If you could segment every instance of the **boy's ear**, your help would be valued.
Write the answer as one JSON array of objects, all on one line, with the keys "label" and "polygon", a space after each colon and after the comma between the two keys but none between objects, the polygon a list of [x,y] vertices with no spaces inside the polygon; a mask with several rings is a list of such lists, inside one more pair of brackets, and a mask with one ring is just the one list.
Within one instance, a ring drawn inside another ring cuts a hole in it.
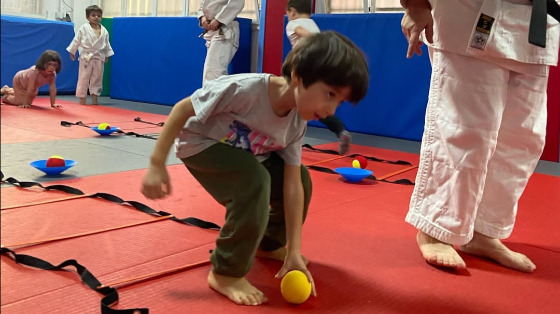
[{"label": "boy's ear", "polygon": [[300,81],[300,78],[296,72],[294,68],[291,73],[291,81],[293,85],[299,85]]}]

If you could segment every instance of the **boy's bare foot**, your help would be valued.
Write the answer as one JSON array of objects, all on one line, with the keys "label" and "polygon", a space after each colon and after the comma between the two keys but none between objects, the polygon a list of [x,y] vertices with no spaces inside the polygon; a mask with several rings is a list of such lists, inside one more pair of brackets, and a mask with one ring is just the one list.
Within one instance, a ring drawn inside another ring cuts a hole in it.
[{"label": "boy's bare foot", "polygon": [[10,88],[8,87],[10,86],[4,85],[1,89],[1,94],[3,95],[7,93]]},{"label": "boy's bare foot", "polygon": [[210,271],[208,278],[208,283],[210,287],[228,298],[235,303],[241,305],[259,305],[268,301],[267,297],[255,287],[248,282],[244,277],[239,278],[223,276]]},{"label": "boy's bare foot", "polygon": [[448,244],[438,240],[420,231],[417,233],[417,242],[425,260],[429,263],[437,266],[462,269],[467,266],[451,244]]},{"label": "boy's bare foot", "polygon": [[[287,251],[286,247],[282,247],[278,249],[273,251],[264,251],[260,249],[258,249],[256,253],[256,257],[265,258],[279,261],[284,262],[287,252]],[[302,259],[304,260],[306,267],[308,264],[308,260],[302,254]]]},{"label": "boy's bare foot", "polygon": [[475,232],[472,239],[468,244],[460,246],[459,249],[465,253],[491,259],[504,266],[524,272],[533,272],[536,268],[535,264],[526,256],[523,254],[512,251],[508,248],[498,239],[491,238],[479,233]]}]

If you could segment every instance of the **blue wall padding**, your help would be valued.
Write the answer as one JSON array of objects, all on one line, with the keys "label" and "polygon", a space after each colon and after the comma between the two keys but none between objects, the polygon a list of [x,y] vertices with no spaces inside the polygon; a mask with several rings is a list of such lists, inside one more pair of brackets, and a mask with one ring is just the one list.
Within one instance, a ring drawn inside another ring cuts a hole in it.
[{"label": "blue wall padding", "polygon": [[[202,32],[196,17],[114,17],[113,23],[112,46],[115,52],[112,61],[111,98],[168,105],[173,105],[180,100],[191,95],[194,91],[202,86],[202,76],[204,60],[206,55],[205,39],[198,37]],[[251,38],[251,19],[239,18],[240,30],[240,46],[230,66],[230,73],[241,73],[250,72]]]},{"label": "blue wall padding", "polygon": [[[424,124],[425,111],[427,102],[431,69],[427,49],[423,48],[423,53],[421,57],[416,56],[412,59],[406,59],[406,55],[408,44],[402,33],[400,23],[403,14],[383,13],[379,14],[317,14],[312,17],[316,22],[321,30],[334,30],[346,35],[364,51],[369,65],[370,75],[369,91],[366,97],[355,107],[347,103],[342,104],[335,114],[342,119],[350,131],[411,140],[421,140]],[[283,51],[285,57],[291,48],[288,38],[284,35]],[[308,125],[317,126],[324,126],[316,121],[312,121]]]},{"label": "blue wall padding", "polygon": [[[13,77],[17,72],[28,68],[35,64],[37,60],[44,51],[49,49],[57,51],[61,55],[62,63],[62,71],[57,74],[56,84],[58,93],[74,93],[76,89],[76,84],[78,76],[78,62],[72,62],[69,57],[69,53],[65,50],[72,40],[74,36],[74,24],[67,22],[52,21],[3,15],[1,15],[1,71],[0,86],[9,85],[11,88],[13,84]],[[40,93],[48,93],[48,84],[39,89]]]}]

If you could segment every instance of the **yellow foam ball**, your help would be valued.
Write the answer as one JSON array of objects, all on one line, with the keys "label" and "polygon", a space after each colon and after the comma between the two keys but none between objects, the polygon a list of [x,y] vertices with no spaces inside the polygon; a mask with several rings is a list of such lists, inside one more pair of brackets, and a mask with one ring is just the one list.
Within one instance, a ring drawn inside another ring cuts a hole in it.
[{"label": "yellow foam ball", "polygon": [[311,284],[308,280],[307,276],[303,272],[296,270],[292,270],[286,274],[283,278],[281,282],[281,293],[285,300],[290,303],[295,304],[300,304],[306,301],[309,297],[312,289]]},{"label": "yellow foam ball", "polygon": [[362,169],[361,168],[361,166],[359,161],[355,159],[352,162],[353,169],[354,168]]},{"label": "yellow foam ball", "polygon": [[101,130],[111,129],[110,125],[107,123],[101,123],[98,125],[98,129]]}]

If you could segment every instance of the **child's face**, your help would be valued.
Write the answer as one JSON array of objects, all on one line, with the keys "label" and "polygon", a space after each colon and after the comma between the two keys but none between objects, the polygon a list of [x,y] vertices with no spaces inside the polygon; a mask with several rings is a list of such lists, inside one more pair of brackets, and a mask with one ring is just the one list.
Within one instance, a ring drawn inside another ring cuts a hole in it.
[{"label": "child's face", "polygon": [[87,20],[92,24],[99,24],[101,20],[102,16],[103,15],[98,12],[92,12],[88,17],[87,15]]},{"label": "child's face", "polygon": [[58,62],[54,61],[49,61],[44,65],[45,71],[46,72],[49,74],[51,74],[55,73],[59,66]]},{"label": "child's face", "polygon": [[291,21],[295,19],[296,17],[297,12],[292,6],[290,9],[286,10],[286,14],[289,21]]},{"label": "child's face", "polygon": [[306,121],[322,119],[334,114],[337,107],[344,101],[348,99],[351,93],[350,87],[337,87],[328,85],[320,81],[314,83],[305,88],[301,80],[297,80],[297,86],[295,89],[295,98],[297,107],[300,114]]}]

